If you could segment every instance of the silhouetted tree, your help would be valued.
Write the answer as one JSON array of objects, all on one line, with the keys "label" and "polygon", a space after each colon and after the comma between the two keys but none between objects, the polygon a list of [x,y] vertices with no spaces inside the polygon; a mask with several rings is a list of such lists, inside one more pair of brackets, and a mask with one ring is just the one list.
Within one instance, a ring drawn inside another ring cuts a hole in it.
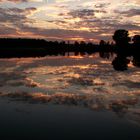
[{"label": "silhouetted tree", "polygon": [[111,47],[110,49],[111,46],[109,41],[107,42],[106,42],[103,40],[101,40],[99,44],[99,53],[100,57],[109,59],[111,54]]},{"label": "silhouetted tree", "polygon": [[99,44],[99,53],[100,57],[105,58],[104,56],[105,52],[105,50],[106,42],[103,40],[101,40]]},{"label": "silhouetted tree", "polygon": [[85,55],[86,49],[86,43],[83,41],[81,41],[80,44],[80,55],[83,56]]},{"label": "silhouetted tree", "polygon": [[133,61],[132,61],[134,65],[135,66],[136,66],[140,67],[140,35],[135,35],[132,40],[133,42]]},{"label": "silhouetted tree", "polygon": [[75,41],[74,44],[74,54],[75,56],[79,55],[80,51],[79,46],[80,46],[79,42]]},{"label": "silhouetted tree", "polygon": [[86,53],[90,55],[93,53],[94,53],[95,49],[92,43],[90,42],[88,42],[86,46]]},{"label": "silhouetted tree", "polygon": [[113,40],[115,41],[116,45],[116,51],[117,57],[113,60],[112,64],[115,70],[121,70],[119,71],[127,70],[128,66],[127,66],[130,61],[126,58],[126,57],[130,55],[129,41],[131,40],[129,36],[128,31],[123,29],[119,29],[121,30],[116,30],[113,36]]}]

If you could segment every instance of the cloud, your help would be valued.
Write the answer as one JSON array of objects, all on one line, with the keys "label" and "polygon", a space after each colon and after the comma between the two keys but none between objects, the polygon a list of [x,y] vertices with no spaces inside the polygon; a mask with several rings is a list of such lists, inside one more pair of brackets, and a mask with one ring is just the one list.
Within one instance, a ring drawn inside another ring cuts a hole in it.
[{"label": "cloud", "polygon": [[94,10],[87,9],[84,9],[80,10],[74,10],[68,13],[66,13],[74,18],[85,18],[94,17]]},{"label": "cloud", "polygon": [[112,3],[98,3],[100,4],[95,4],[95,8],[104,8],[110,5]]},{"label": "cloud", "polygon": [[116,13],[120,13],[119,14],[127,17],[140,16],[140,9],[128,9],[130,10],[124,11],[117,10],[113,11]]},{"label": "cloud", "polygon": [[0,2],[10,1],[11,2],[28,2],[30,0],[0,0]]},{"label": "cloud", "polygon": [[6,23],[8,22],[12,24],[13,22],[13,24],[17,23],[21,23],[22,24],[28,21],[29,19],[26,17],[29,15],[34,11],[38,10],[37,9],[33,7],[29,7],[29,8],[22,9],[16,8],[12,8],[8,9],[0,8],[0,17],[1,21],[0,22],[3,23],[1,22]]},{"label": "cloud", "polygon": [[25,2],[43,2],[43,0],[0,0],[0,2],[5,2],[6,1],[18,3]]},{"label": "cloud", "polygon": [[[73,40],[77,39],[82,40],[80,39],[87,41],[93,40],[95,41],[103,39],[108,40],[110,39],[114,32],[114,30],[121,28],[122,29],[126,29],[131,31],[140,29],[140,27],[136,25],[128,23],[119,23],[117,20],[113,19],[103,18],[105,19],[97,19],[99,18],[91,19],[85,18],[85,15],[79,14],[81,15],[77,17],[81,17],[84,20],[79,21],[75,23],[71,24],[71,29],[61,29],[63,28],[57,29],[47,29],[40,27],[33,27],[25,23],[30,22],[28,18],[23,14],[28,13],[30,13],[35,8],[30,8],[25,12],[24,10],[18,9],[14,9],[10,10],[14,13],[16,11],[20,11],[18,12],[22,14],[21,15],[15,16],[13,20],[13,18],[8,18],[7,20],[12,23],[15,24],[16,28],[12,27],[9,27],[0,25],[0,36],[7,36],[11,37],[13,35],[19,37],[38,37],[45,38],[49,40]],[[70,24],[65,21],[58,20],[53,20],[48,22],[58,24],[62,26],[68,26],[66,25]],[[17,23],[12,22],[17,19]],[[88,30],[82,30],[82,28],[85,29],[90,29]],[[106,32],[109,36],[105,35]]]},{"label": "cloud", "polygon": [[6,36],[11,34],[15,34],[16,33],[16,29],[15,29],[11,27],[7,27],[3,25],[0,25],[0,36]]},{"label": "cloud", "polygon": [[16,8],[7,8],[9,9],[0,8],[0,35],[2,36],[9,35],[13,35],[13,36],[17,35],[18,30],[20,30],[20,26],[21,26],[28,23],[32,23],[34,21],[30,19],[27,17],[31,14],[33,14],[31,13],[37,10],[37,9],[33,7],[29,7],[27,8],[22,9]]},{"label": "cloud", "polygon": [[[70,0],[54,0],[48,3],[43,3],[42,0],[8,0],[15,3],[5,3],[5,0],[4,0],[0,7],[0,20],[1,18],[0,25],[1,37],[7,35],[7,37],[13,36],[22,37],[41,37],[54,40],[56,39],[59,40],[65,39],[66,40],[76,38],[87,40],[91,39],[98,40],[103,39],[107,40],[112,38],[111,36],[116,29],[123,28],[129,30],[134,33],[139,33],[140,23],[138,16],[140,15],[140,11],[138,5],[139,0],[136,0],[133,2],[129,0],[119,0],[119,2],[108,0],[107,2],[102,0],[87,0],[86,2],[83,0],[78,1]],[[5,8],[5,4],[8,8]]]},{"label": "cloud", "polygon": [[107,13],[107,11],[103,10],[99,10],[85,9],[79,9],[77,10],[72,10],[66,13],[60,13],[59,16],[65,16],[73,18],[90,19],[93,19],[94,18],[96,13]]}]

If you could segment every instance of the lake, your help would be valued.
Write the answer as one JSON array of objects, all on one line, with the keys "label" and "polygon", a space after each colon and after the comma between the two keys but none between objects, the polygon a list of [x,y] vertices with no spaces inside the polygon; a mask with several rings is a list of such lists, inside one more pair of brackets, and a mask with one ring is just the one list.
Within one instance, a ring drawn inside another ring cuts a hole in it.
[{"label": "lake", "polygon": [[135,67],[131,64],[129,64],[129,69],[123,72],[119,72],[114,70],[111,64],[112,59],[102,59],[96,54],[92,56],[71,56],[67,57],[62,56],[38,58],[22,58],[0,59],[0,127],[0,131],[1,137],[10,138],[30,138],[61,139],[90,139],[101,140],[105,139],[116,140],[120,139],[131,140],[140,140],[140,69]]}]

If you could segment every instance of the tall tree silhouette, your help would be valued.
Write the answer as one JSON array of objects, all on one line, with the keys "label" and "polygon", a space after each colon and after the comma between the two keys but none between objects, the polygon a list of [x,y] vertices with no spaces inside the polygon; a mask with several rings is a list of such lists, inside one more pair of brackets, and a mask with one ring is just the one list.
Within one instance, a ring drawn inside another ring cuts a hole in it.
[{"label": "tall tree silhouette", "polygon": [[112,64],[115,70],[121,70],[119,71],[127,70],[128,66],[127,66],[130,61],[126,58],[126,57],[130,55],[130,48],[129,41],[131,40],[129,36],[128,31],[123,29],[119,29],[121,30],[116,30],[113,36],[113,40],[115,41],[116,45],[116,51],[117,57],[113,60]]},{"label": "tall tree silhouette", "polygon": [[140,35],[135,35],[132,40],[133,42],[133,65],[136,66],[140,67],[140,53],[139,55],[140,49]]}]

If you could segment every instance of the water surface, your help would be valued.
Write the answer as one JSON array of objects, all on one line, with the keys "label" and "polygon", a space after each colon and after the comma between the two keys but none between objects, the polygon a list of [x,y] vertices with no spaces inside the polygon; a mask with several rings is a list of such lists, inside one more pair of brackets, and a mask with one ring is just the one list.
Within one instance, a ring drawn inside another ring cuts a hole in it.
[{"label": "water surface", "polygon": [[140,139],[140,70],[132,65],[129,65],[129,71],[121,72],[114,71],[111,65],[111,60],[102,59],[95,55],[96,56],[84,57],[58,57],[36,58],[26,58],[0,59],[0,113],[1,111],[0,120],[1,129],[0,127],[1,136],[11,137],[34,137],[54,139],[58,138],[65,139],[76,139],[78,138],[83,139],[90,138],[99,139],[121,139],[136,140]]}]

